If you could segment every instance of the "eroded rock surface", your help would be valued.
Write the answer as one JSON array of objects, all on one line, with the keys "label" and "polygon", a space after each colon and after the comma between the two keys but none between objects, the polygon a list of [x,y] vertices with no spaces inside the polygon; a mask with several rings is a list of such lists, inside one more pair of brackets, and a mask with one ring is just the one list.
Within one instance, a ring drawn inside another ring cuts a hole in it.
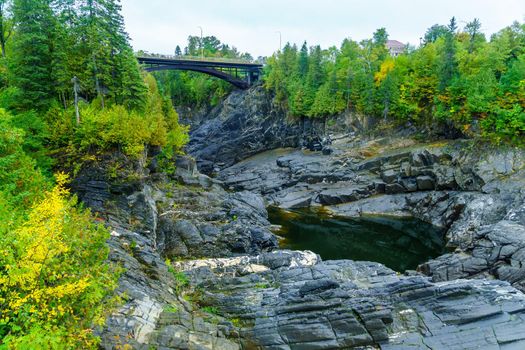
[{"label": "eroded rock surface", "polygon": [[502,348],[517,349],[525,346],[525,296],[504,281],[460,280],[435,283],[420,275],[402,276],[377,263],[344,260],[323,262],[311,252],[278,251],[257,256],[229,259],[216,259],[180,262],[176,265],[191,277],[192,283],[205,291],[203,297],[209,303],[216,306],[220,315],[239,321],[241,342],[252,342],[266,349],[344,349],[356,347],[368,347],[386,349],[498,349]]},{"label": "eroded rock surface", "polygon": [[187,148],[189,153],[197,159],[200,171],[208,174],[223,167],[232,165],[245,158],[263,151],[281,147],[293,147],[298,144],[301,133],[301,125],[296,123],[286,121],[285,114],[282,110],[272,105],[271,98],[261,85],[247,91],[235,91],[231,94],[220,104],[208,113],[204,120],[199,120],[192,126],[190,143]]},{"label": "eroded rock surface", "polygon": [[[108,319],[105,327],[97,331],[102,337],[102,349],[123,349],[130,345],[133,349],[241,349],[236,327],[226,320],[214,321],[194,303],[183,298],[182,288],[187,286],[186,280],[165,262],[167,258],[172,260],[191,257],[224,257],[242,254],[257,254],[277,247],[277,238],[270,232],[264,202],[260,196],[249,192],[228,193],[212,179],[197,172],[193,161],[188,158],[178,159],[176,174],[170,178],[160,173],[151,173],[139,164],[130,164],[125,157],[114,154],[100,159],[84,167],[72,183],[72,187],[82,201],[93,209],[111,228],[110,260],[124,268],[117,292],[123,299],[121,305]],[[119,168],[121,172],[118,177],[111,176],[109,169]]]},{"label": "eroded rock surface", "polygon": [[[334,143],[335,153],[328,156],[321,153],[298,150],[285,150],[262,154],[223,170],[218,177],[232,190],[249,190],[262,194],[270,204],[289,209],[321,206],[335,215],[346,217],[375,215],[413,216],[443,228],[446,232],[446,244],[453,252],[423,264],[419,269],[439,282],[461,278],[495,278],[507,281],[521,290],[525,290],[525,273],[523,253],[525,245],[523,218],[525,202],[525,152],[518,149],[497,150],[486,147],[473,152],[469,142],[458,141],[435,144],[394,147],[387,145],[392,139],[366,141],[353,137],[345,137]],[[375,148],[379,150],[375,156],[366,153]]]},{"label": "eroded rock surface", "polygon": [[[525,296],[520,290],[525,290],[525,157],[522,150],[473,149],[468,141],[421,145],[407,138],[363,139],[353,133],[336,136],[330,152],[312,152],[294,149],[278,149],[246,158],[267,149],[298,145],[305,125],[285,122],[258,88],[242,93],[234,93],[194,129],[189,151],[196,156],[198,165],[207,173],[219,171],[217,180],[200,173],[191,157],[178,158],[176,174],[168,176],[157,169],[154,159],[136,164],[116,155],[104,157],[82,169],[71,185],[75,193],[111,227],[110,259],[124,267],[118,290],[124,301],[99,332],[102,348],[167,349],[320,349],[350,348],[373,349],[525,349]],[[403,276],[375,262],[323,261],[314,253],[277,250],[277,237],[271,233],[266,210],[268,203],[285,208],[323,207],[332,214],[350,217],[374,214],[413,216],[443,228],[450,252]]]}]

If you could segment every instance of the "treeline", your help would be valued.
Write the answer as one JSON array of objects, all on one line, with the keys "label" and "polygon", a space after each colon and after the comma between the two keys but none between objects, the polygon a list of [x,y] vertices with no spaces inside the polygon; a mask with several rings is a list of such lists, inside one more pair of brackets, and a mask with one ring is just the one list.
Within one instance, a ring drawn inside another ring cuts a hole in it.
[{"label": "treeline", "polygon": [[[108,250],[106,243],[110,233],[101,225],[97,225],[89,211],[81,208],[67,190],[67,176],[57,172],[57,166],[75,171],[86,160],[96,160],[101,153],[108,151],[120,151],[132,159],[145,158],[149,145],[163,149],[160,158],[168,164],[175,153],[179,152],[188,138],[186,128],[180,125],[171,101],[161,95],[154,77],[141,72],[125,32],[118,0],[0,0],[0,149],[0,349],[97,349],[97,339],[91,330],[103,322],[112,302],[111,294],[116,286],[118,275],[116,267],[107,262]],[[58,156],[61,164],[54,164]]]},{"label": "treeline", "polygon": [[[176,152],[183,144],[185,129],[178,125],[177,116],[168,99],[161,98],[155,79],[143,73],[138,64],[125,31],[119,0],[0,0],[2,12],[0,16],[1,28],[9,28],[3,35],[2,75],[0,89],[0,106],[14,114],[14,125],[29,130],[28,136],[47,146],[62,147],[70,144],[78,150],[107,148],[113,146],[121,146],[136,156],[147,144],[158,145]],[[155,131],[150,130],[153,126],[137,130],[136,125],[154,125]],[[75,99],[79,101],[77,118]],[[93,140],[93,144],[86,144],[88,139]],[[110,125],[114,126],[109,133],[108,129]],[[175,140],[180,143],[169,143]]]},{"label": "treeline", "polygon": [[[232,85],[224,81],[201,73],[177,71],[160,71],[154,73],[163,94],[170,97],[175,106],[192,107],[196,107],[213,106],[220,102],[224,97],[232,91]],[[174,51],[175,56],[199,56],[221,58],[241,59],[250,61],[254,58],[248,53],[239,52],[236,47],[231,47],[227,44],[223,43],[214,36],[207,36],[202,38],[195,36],[189,36],[187,46],[182,50],[178,44]],[[138,55],[149,54],[141,51]]]},{"label": "treeline", "polygon": [[481,31],[481,23],[476,19],[459,31],[454,17],[448,25],[434,25],[425,33],[422,45],[418,49],[407,47],[404,53],[393,58],[387,47],[388,34],[384,28],[377,30],[371,39],[358,42],[345,38],[340,48],[332,47],[323,50],[318,46],[307,47],[306,41],[300,48],[290,43],[267,60],[265,86],[275,93],[275,102],[287,109],[293,116],[320,117],[337,114],[347,110],[366,115],[380,117],[390,121],[395,120],[429,124],[435,122],[448,124],[467,134],[483,134],[495,140],[505,139],[522,143],[525,135],[525,24],[515,23],[495,34],[488,40]]}]

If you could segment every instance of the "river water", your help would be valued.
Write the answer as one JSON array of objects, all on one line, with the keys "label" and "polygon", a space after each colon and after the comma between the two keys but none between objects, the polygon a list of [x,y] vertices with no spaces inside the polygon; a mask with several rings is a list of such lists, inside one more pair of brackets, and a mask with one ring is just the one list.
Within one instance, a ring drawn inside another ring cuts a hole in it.
[{"label": "river water", "polygon": [[301,210],[285,211],[271,206],[268,211],[270,223],[282,226],[275,233],[282,237],[281,248],[297,250],[310,250],[320,255],[323,260],[344,259],[371,261],[379,262],[396,271],[402,272],[408,269],[415,269],[418,265],[444,253],[444,242],[441,230],[429,224],[413,218],[401,218],[381,216],[377,216],[355,219],[332,217],[320,212],[308,210]]}]

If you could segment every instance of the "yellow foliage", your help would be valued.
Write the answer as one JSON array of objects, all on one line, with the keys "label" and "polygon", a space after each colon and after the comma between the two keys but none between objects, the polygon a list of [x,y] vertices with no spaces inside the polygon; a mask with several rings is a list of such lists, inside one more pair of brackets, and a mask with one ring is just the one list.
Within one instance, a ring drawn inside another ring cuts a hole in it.
[{"label": "yellow foliage", "polygon": [[[116,285],[116,275],[105,262],[108,251],[104,241],[108,238],[107,230],[92,223],[92,219],[87,211],[76,208],[74,199],[69,199],[69,191],[64,187],[67,177],[58,173],[56,186],[46,194],[44,199],[33,206],[25,222],[0,239],[0,262],[5,268],[0,270],[0,336],[10,349],[24,349],[28,342],[46,344],[41,348],[56,348],[53,343],[62,344],[64,348],[90,348],[96,345],[96,340],[91,334],[92,322],[100,317],[104,308],[104,298]],[[0,340],[0,349],[4,348]]]},{"label": "yellow foliage", "polygon": [[159,146],[171,153],[179,151],[188,140],[187,129],[178,123],[178,116],[169,100],[164,100],[160,94],[154,77],[149,74],[144,77],[149,91],[145,112],[130,110],[120,105],[113,105],[100,110],[96,103],[81,108],[81,124],[76,130],[76,138],[81,150],[93,147],[104,150],[119,145],[126,154],[135,157],[140,156],[147,145]]},{"label": "yellow foliage", "polygon": [[395,63],[393,59],[389,58],[390,59],[387,59],[381,64],[379,72],[375,73],[374,77],[376,84],[376,85],[380,85],[381,83],[386,77],[394,68],[395,67]]}]

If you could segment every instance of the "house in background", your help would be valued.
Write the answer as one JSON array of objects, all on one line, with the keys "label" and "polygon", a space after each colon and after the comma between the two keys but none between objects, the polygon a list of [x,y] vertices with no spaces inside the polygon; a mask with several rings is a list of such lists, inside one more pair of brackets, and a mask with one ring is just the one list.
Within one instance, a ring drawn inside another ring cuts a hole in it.
[{"label": "house in background", "polygon": [[391,56],[396,57],[401,54],[405,52],[407,45],[396,40],[387,40],[386,45],[387,48]]}]

